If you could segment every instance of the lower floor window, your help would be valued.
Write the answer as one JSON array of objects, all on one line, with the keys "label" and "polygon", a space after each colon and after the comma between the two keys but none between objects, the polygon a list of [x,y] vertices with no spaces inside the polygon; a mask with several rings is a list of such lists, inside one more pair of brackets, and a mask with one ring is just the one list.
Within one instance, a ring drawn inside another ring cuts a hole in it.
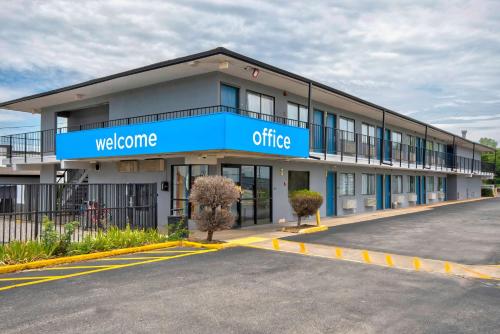
[{"label": "lower floor window", "polygon": [[172,197],[171,214],[178,216],[186,216],[190,217],[191,213],[191,208],[189,204],[189,198],[190,190],[195,179],[200,176],[204,176],[208,175],[208,165],[174,165],[172,168]]},{"label": "lower floor window", "polygon": [[408,175],[409,192],[410,193],[415,193],[416,191],[416,177],[411,175],[409,177]]},{"label": "lower floor window", "polygon": [[355,174],[353,173],[340,173],[339,176],[339,185],[338,183],[339,191],[339,195],[342,196],[351,196],[355,195]]},{"label": "lower floor window", "polygon": [[362,174],[362,195],[373,195],[375,192],[375,175],[373,174]]},{"label": "lower floor window", "polygon": [[445,177],[439,177],[438,180],[438,191],[440,192],[444,192],[444,189]]},{"label": "lower floor window", "polygon": [[428,181],[428,190],[426,191],[433,192],[435,191],[434,176],[429,176],[431,177],[427,177]]},{"label": "lower floor window", "polygon": [[393,193],[398,194],[402,193],[403,191],[403,176],[401,175],[395,175],[397,176],[393,176]]},{"label": "lower floor window", "polygon": [[288,171],[288,192],[289,196],[294,191],[298,190],[309,189],[309,172],[307,171]]}]

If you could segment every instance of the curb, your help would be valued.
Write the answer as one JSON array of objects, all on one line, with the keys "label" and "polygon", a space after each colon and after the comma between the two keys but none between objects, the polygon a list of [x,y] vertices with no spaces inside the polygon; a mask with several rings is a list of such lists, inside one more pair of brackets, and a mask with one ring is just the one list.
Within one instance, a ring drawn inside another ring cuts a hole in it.
[{"label": "curb", "polygon": [[227,247],[234,246],[230,244],[224,245],[226,244],[207,244],[185,241],[170,241],[172,242],[167,242],[142,246],[118,249],[102,252],[63,257],[11,265],[0,266],[0,274],[10,273],[30,269],[36,269],[44,267],[83,261],[103,258],[113,256],[134,253],[164,248],[177,247],[175,246],[186,247],[204,248],[211,249],[215,249],[219,250]]},{"label": "curb", "polygon": [[328,230],[328,227],[323,225],[322,226],[318,226],[305,229],[301,230],[297,233],[302,234],[314,233]]}]

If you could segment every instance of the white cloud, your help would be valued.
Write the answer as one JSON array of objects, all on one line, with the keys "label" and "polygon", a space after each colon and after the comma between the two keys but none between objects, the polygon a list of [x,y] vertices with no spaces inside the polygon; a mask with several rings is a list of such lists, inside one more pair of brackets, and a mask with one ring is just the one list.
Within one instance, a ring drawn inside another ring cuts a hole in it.
[{"label": "white cloud", "polygon": [[[181,2],[157,1],[30,1],[3,1],[0,13],[0,73],[44,72],[39,80],[24,80],[21,86],[10,77],[5,80],[0,77],[0,101],[38,91],[109,74],[151,63],[216,47],[220,45],[323,82],[363,98],[425,121],[438,122],[451,116],[466,117],[496,115],[500,107],[500,3],[495,1],[384,1],[376,2],[322,1],[306,3],[299,1],[206,1],[186,0]],[[481,136],[480,119],[470,119],[464,126]],[[500,120],[494,119],[487,125],[500,127]],[[491,135],[500,141],[500,131]]]}]

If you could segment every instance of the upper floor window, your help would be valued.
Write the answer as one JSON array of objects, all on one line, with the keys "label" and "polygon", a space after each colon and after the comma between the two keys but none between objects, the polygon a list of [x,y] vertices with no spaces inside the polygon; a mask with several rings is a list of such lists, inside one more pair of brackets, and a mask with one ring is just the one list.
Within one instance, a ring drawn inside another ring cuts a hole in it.
[{"label": "upper floor window", "polygon": [[341,130],[341,135],[342,139],[352,141],[354,141],[355,121],[351,119],[343,117],[340,117],[339,122],[339,130]]},{"label": "upper floor window", "polygon": [[290,102],[288,102],[287,107],[287,115],[288,121],[287,121],[289,125],[296,126],[306,127],[306,125],[308,121],[308,108],[305,106]]},{"label": "upper floor window", "polygon": [[340,196],[344,196],[348,195],[353,196],[355,195],[355,174],[353,173],[339,173],[339,178],[338,182],[339,194]]},{"label": "upper floor window", "polygon": [[248,91],[247,94],[247,109],[253,113],[249,116],[255,117],[259,117],[258,113],[262,115],[264,119],[271,118],[274,114],[274,97],[254,92]]},{"label": "upper floor window", "polygon": [[402,134],[399,132],[397,132],[393,131],[392,134],[392,142],[395,143],[402,143]]},{"label": "upper floor window", "polygon": [[374,143],[375,133],[375,126],[364,123],[362,123],[362,142],[364,143],[368,143],[368,138],[370,138],[370,143],[372,144]]}]

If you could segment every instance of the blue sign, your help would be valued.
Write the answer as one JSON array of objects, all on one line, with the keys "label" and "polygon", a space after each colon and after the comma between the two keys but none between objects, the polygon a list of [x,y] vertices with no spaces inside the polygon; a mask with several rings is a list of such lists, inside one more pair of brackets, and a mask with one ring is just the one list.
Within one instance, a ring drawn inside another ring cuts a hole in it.
[{"label": "blue sign", "polygon": [[56,156],[58,160],[92,158],[129,156],[219,150],[241,151],[292,157],[309,157],[309,129],[279,124],[229,113],[218,113],[210,115],[206,115],[140,124],[88,130],[57,134],[56,139]]}]

